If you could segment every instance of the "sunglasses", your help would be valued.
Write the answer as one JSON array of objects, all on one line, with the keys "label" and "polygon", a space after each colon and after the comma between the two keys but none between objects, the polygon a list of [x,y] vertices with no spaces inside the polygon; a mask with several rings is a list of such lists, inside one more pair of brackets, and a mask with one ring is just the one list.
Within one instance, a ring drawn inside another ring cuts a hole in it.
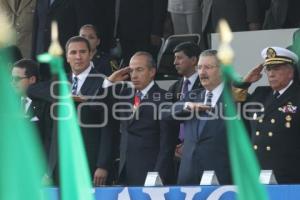
[{"label": "sunglasses", "polygon": [[24,79],[28,78],[30,77],[24,76],[26,77],[12,76],[12,82],[19,82]]}]

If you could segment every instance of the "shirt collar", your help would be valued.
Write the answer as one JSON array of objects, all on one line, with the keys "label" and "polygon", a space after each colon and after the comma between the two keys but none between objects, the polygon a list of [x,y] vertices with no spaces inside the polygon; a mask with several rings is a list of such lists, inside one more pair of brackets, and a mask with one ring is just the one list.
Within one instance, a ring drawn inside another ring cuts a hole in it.
[{"label": "shirt collar", "polygon": [[281,96],[289,87],[290,87],[293,82],[293,80],[291,80],[288,85],[284,88],[278,91]]},{"label": "shirt collar", "polygon": [[195,85],[194,84],[198,76],[198,74],[196,71],[195,73],[191,75],[191,76],[187,78],[187,77],[184,77],[184,81],[187,79],[189,80],[191,85]]},{"label": "shirt collar", "polygon": [[79,81],[81,81],[85,80],[90,72],[90,71],[92,67],[92,65],[88,65],[90,66],[82,72],[80,74],[76,75],[74,73],[72,73],[72,80],[73,80],[75,76],[77,77]]},{"label": "shirt collar", "polygon": [[[224,87],[224,83],[223,82],[221,83],[215,88],[211,91],[213,93],[212,100],[212,106],[213,108],[216,104],[221,95],[221,94],[223,91]],[[205,96],[205,100],[206,102],[206,98],[209,91],[207,90],[206,89]]]},{"label": "shirt collar", "polygon": [[154,84],[154,83],[153,79],[144,89],[140,91],[142,93],[142,97],[140,98],[142,98],[147,94]]}]

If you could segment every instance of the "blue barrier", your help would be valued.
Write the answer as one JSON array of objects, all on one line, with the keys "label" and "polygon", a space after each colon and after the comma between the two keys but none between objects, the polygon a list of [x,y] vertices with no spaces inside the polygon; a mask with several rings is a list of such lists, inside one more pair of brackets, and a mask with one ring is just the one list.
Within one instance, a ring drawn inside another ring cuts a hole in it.
[{"label": "blue barrier", "polygon": [[[102,187],[96,188],[92,191],[95,195],[95,200],[234,200],[236,188],[233,186],[187,186],[185,187],[173,186],[171,187]],[[300,200],[300,185],[269,185],[266,186],[270,199],[271,200]],[[59,200],[59,188],[45,188],[45,194],[50,196],[50,200]]]}]

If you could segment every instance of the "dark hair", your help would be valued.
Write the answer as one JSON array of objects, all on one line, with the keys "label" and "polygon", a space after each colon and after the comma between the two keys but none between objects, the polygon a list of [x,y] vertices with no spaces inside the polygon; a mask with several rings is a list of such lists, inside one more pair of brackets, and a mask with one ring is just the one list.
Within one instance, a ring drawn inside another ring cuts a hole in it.
[{"label": "dark hair", "polygon": [[90,53],[91,49],[90,44],[88,40],[86,38],[79,36],[73,36],[75,37],[71,37],[67,42],[65,46],[65,51],[68,52],[68,48],[71,43],[80,42],[81,42],[85,43]]},{"label": "dark hair", "polygon": [[197,57],[197,59],[201,51],[199,46],[196,44],[192,42],[184,42],[179,44],[174,48],[173,53],[174,53],[178,52],[183,51],[184,54],[190,58],[193,57]]},{"label": "dark hair", "polygon": [[147,57],[148,63],[147,67],[151,68],[155,68],[156,70],[156,64],[155,60],[154,60],[152,55],[150,53],[143,51],[139,51],[135,53],[132,57],[137,56],[143,56]]},{"label": "dark hair", "polygon": [[35,76],[37,81],[39,80],[39,64],[36,62],[30,59],[22,59],[14,63],[13,67],[25,69],[25,74],[28,78],[29,77]]},{"label": "dark hair", "polygon": [[79,34],[82,29],[87,29],[85,28],[91,29],[95,32],[97,37],[100,38],[100,34],[98,28],[94,25],[90,24],[86,24],[82,26],[81,27],[79,31]]}]

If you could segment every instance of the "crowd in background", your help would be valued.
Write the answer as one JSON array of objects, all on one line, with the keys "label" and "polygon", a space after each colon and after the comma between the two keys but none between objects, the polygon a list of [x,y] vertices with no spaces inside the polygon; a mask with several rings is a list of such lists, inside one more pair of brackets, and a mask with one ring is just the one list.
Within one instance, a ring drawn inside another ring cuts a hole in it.
[{"label": "crowd in background", "polygon": [[[99,30],[97,34],[99,40],[98,51],[116,59],[121,66],[127,66],[130,58],[135,51],[150,51],[155,58],[161,43],[161,38],[165,38],[173,34],[180,34],[197,33],[201,35],[201,48],[205,49],[209,48],[209,33],[216,32],[217,23],[220,18],[225,18],[233,31],[242,31],[268,29],[289,28],[299,28],[300,18],[299,12],[296,11],[300,3],[296,0],[281,1],[277,0],[190,0],[183,1],[177,0],[90,0],[86,1],[78,0],[45,0],[41,1],[31,0],[0,0],[0,9],[8,16],[10,21],[16,32],[16,46],[20,49],[22,57],[35,59],[38,54],[47,51],[50,43],[51,25],[51,21],[57,20],[59,28],[59,39],[62,46],[65,46],[66,42],[69,38],[78,34],[80,27],[86,24],[92,24]],[[49,79],[49,75],[47,71],[43,72],[45,79]],[[122,55],[116,47],[120,47],[121,44],[122,50]]]}]

